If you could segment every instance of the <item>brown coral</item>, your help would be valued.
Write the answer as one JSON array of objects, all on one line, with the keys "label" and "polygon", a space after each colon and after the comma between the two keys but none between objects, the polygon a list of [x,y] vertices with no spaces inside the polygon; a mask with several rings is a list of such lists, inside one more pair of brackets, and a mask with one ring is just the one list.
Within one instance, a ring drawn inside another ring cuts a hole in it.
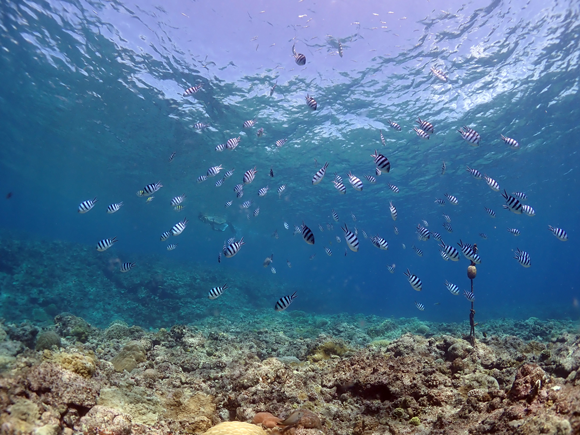
[{"label": "brown coral", "polygon": [[132,341],[125,346],[111,361],[114,367],[117,372],[122,372],[125,370],[129,372],[136,368],[139,363],[145,361],[145,351],[142,344],[137,341]]}]

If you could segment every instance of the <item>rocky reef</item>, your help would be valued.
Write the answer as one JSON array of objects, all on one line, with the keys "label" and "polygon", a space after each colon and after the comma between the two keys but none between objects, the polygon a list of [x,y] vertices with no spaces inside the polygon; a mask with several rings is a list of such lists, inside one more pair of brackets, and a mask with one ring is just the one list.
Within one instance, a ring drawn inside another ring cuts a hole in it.
[{"label": "rocky reef", "polygon": [[[408,434],[580,434],[580,333],[576,322],[530,320],[522,322],[504,320],[487,323],[487,337],[479,334],[474,348],[461,336],[467,325],[427,323],[411,319],[386,319],[341,315],[321,317],[293,311],[279,316],[243,314],[243,319],[216,316],[192,325],[176,325],[168,329],[146,330],[117,321],[102,330],[67,312],[56,316],[52,325],[40,327],[28,322],[17,324],[4,322],[0,328],[0,430],[2,434],[86,435],[177,434],[263,434],[267,433],[349,435]],[[534,337],[526,337],[530,329],[535,329]]]}]

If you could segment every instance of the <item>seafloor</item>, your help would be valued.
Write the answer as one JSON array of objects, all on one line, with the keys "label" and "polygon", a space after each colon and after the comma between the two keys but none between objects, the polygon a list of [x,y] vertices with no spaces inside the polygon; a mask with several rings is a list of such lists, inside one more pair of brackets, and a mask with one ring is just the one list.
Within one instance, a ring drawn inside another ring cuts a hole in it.
[{"label": "seafloor", "polygon": [[[269,301],[277,295],[292,292],[283,284],[272,290],[257,287],[255,277],[239,274],[229,296],[208,302],[207,290],[226,278],[224,270],[165,264],[161,259],[137,258],[139,268],[125,275],[116,272],[121,258],[95,254],[95,250],[62,242],[47,242],[0,234],[0,363],[0,434],[60,435],[201,434],[263,434],[267,433],[349,435],[424,434],[580,434],[580,330],[577,322],[562,320],[488,320],[478,332],[475,348],[464,339],[469,324],[424,322],[416,319],[388,319],[368,315],[316,315],[297,310],[275,314]],[[228,421],[248,422],[235,430],[218,424]],[[291,415],[287,426],[277,423]]]}]

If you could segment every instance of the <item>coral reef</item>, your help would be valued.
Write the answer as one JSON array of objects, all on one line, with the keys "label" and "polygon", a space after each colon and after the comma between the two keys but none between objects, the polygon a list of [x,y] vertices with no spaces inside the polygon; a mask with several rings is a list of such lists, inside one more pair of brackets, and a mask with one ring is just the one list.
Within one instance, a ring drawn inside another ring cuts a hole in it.
[{"label": "coral reef", "polygon": [[50,349],[54,347],[58,348],[61,344],[61,340],[59,335],[55,332],[51,330],[47,330],[39,334],[36,341],[35,350],[39,351],[47,349]]}]

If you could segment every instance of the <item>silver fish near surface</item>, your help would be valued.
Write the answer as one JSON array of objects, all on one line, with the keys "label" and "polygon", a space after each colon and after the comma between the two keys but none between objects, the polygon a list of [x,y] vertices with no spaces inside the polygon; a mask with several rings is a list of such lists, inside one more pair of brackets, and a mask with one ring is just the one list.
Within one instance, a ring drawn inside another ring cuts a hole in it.
[{"label": "silver fish near surface", "polygon": [[234,150],[239,144],[241,140],[241,136],[240,136],[236,138],[231,138],[226,141],[226,149],[230,150]]},{"label": "silver fish near surface", "polygon": [[182,204],[185,199],[186,199],[186,195],[178,195],[180,196],[176,196],[170,201],[170,205],[174,207],[175,206]]},{"label": "silver fish near surface", "polygon": [[490,177],[489,177],[486,175],[484,175],[484,178],[486,183],[492,190],[497,192],[498,191],[500,190],[500,186],[499,185],[495,180]]},{"label": "silver fish near surface", "polygon": [[156,183],[154,183],[146,185],[143,189],[137,192],[137,196],[141,197],[145,197],[151,195],[156,192],[161,188],[163,187],[160,181]]},{"label": "silver fish near surface", "polygon": [[171,232],[173,236],[177,236],[181,234],[184,230],[186,228],[188,221],[185,217],[182,221],[177,223],[172,227]]},{"label": "silver fish near surface", "polygon": [[502,140],[513,149],[519,149],[520,147],[519,143],[515,139],[503,136],[504,135],[500,135]]},{"label": "silver fish near surface", "polygon": [[296,52],[295,47],[295,43],[292,47],[292,53],[294,57],[295,61],[297,65],[301,66],[305,65],[306,61],[306,59],[305,55],[300,53]]},{"label": "silver fish near surface", "polygon": [[315,240],[314,235],[308,226],[307,226],[303,223],[301,227],[301,230],[304,241],[308,244],[313,245],[315,244]]},{"label": "silver fish near surface", "polygon": [[389,203],[389,205],[390,213],[393,220],[396,221],[398,214],[396,208],[393,204],[391,200]]},{"label": "silver fish near surface", "polygon": [[445,283],[446,288],[448,289],[450,293],[456,296],[457,296],[460,294],[460,290],[458,286],[446,280]]},{"label": "silver fish near surface", "polygon": [[357,252],[359,247],[359,241],[356,235],[347,229],[346,223],[343,229],[341,226],[345,234],[345,238],[349,249],[354,252]]},{"label": "silver fish near surface", "polygon": [[418,310],[423,311],[425,310],[425,308],[424,304],[420,303],[416,301],[415,300],[415,305]]},{"label": "silver fish near surface", "polygon": [[228,288],[227,284],[219,287],[215,287],[209,290],[208,295],[208,299],[213,300],[217,298],[222,295],[224,291]]},{"label": "silver fish near surface", "polygon": [[435,67],[430,67],[430,71],[432,72],[435,77],[444,82],[447,82],[448,79],[447,76],[442,70],[434,68]]},{"label": "silver fish near surface", "polygon": [[113,203],[108,206],[107,209],[107,213],[110,214],[116,213],[116,212],[120,210],[120,209],[123,205],[123,203],[122,201],[118,203]]},{"label": "silver fish near surface", "polygon": [[335,180],[332,181],[332,182],[336,190],[338,190],[340,194],[346,194],[346,188],[342,182],[339,182]]},{"label": "silver fish near surface", "polygon": [[482,179],[482,175],[478,170],[471,168],[468,165],[466,169],[475,179]]},{"label": "silver fish near surface", "polygon": [[192,95],[196,93],[202,89],[202,84],[200,84],[195,86],[187,88],[184,92],[184,96],[188,96]]},{"label": "silver fish near surface", "polygon": [[362,182],[359,178],[355,176],[350,172],[348,173],[349,181],[350,183],[353,188],[358,191],[362,191],[363,190],[363,186]]},{"label": "silver fish near surface", "polygon": [[457,205],[458,203],[458,201],[456,197],[452,195],[445,193],[445,196],[449,202],[450,203],[453,205]]},{"label": "silver fish near surface", "polygon": [[121,273],[125,273],[131,270],[135,265],[135,263],[129,262],[124,262],[126,263],[122,263],[119,270]]},{"label": "silver fish near surface", "polygon": [[244,184],[248,184],[252,182],[255,178],[255,174],[257,173],[256,167],[252,168],[254,169],[250,169],[245,172],[243,176],[243,182]]},{"label": "silver fish near surface", "polygon": [[434,133],[434,128],[433,124],[430,123],[421,119],[422,118],[418,118],[418,120],[416,121],[419,125],[420,129],[426,133]]},{"label": "silver fish near surface", "polygon": [[250,128],[254,126],[256,122],[256,119],[250,119],[252,120],[248,120],[243,123],[243,128]]},{"label": "silver fish near surface", "polygon": [[328,162],[326,162],[322,168],[317,171],[314,175],[312,179],[312,184],[315,185],[319,184],[321,182],[325,175],[327,167],[328,167]]},{"label": "silver fish near surface", "polygon": [[479,146],[481,138],[481,136],[474,130],[466,126],[463,126],[461,130],[460,128],[458,131],[461,135],[463,139],[470,143],[474,146]]},{"label": "silver fish near surface", "polygon": [[395,122],[394,122],[389,119],[388,121],[390,126],[394,129],[398,131],[401,131],[401,128],[399,124]]},{"label": "silver fish near surface", "polygon": [[117,242],[117,237],[114,237],[110,239],[109,238],[103,239],[98,242],[96,246],[96,250],[100,252],[106,251],[108,249],[113,246],[114,243]]},{"label": "silver fish near surface", "polygon": [[277,148],[281,148],[288,140],[289,139],[284,138],[276,141],[275,144]]},{"label": "silver fish near surface", "polygon": [[419,257],[423,257],[423,255],[424,255],[422,250],[418,248],[414,245],[412,245],[412,248]]},{"label": "silver fish near surface", "polygon": [[410,270],[408,268],[405,273],[404,273],[413,289],[417,291],[422,291],[422,282],[418,276],[411,274]]},{"label": "silver fish near surface", "polygon": [[566,231],[560,228],[556,228],[549,225],[548,226],[549,230],[553,233],[555,237],[557,237],[560,241],[564,241],[564,242],[568,240],[568,236]]},{"label": "silver fish near surface", "polygon": [[171,236],[171,232],[169,231],[167,231],[163,233],[162,234],[160,237],[160,241],[165,241]]},{"label": "silver fish near surface", "polygon": [[170,245],[167,245],[166,249],[168,250],[166,251],[171,251],[177,248],[177,245],[175,244],[169,244]]},{"label": "silver fish near surface", "polygon": [[208,168],[206,176],[209,177],[213,177],[218,174],[223,169],[221,164],[220,166],[215,166]]},{"label": "silver fish near surface", "polygon": [[420,138],[428,140],[430,137],[430,135],[421,129],[415,127],[413,128],[416,133]]},{"label": "silver fish near surface", "polygon": [[228,246],[224,247],[223,251],[224,255],[226,258],[230,258],[236,255],[244,244],[243,237],[237,242],[233,242],[228,245]]},{"label": "silver fish near surface", "polygon": [[389,173],[391,168],[391,165],[388,159],[388,158],[381,154],[376,150],[375,149],[375,153],[370,157],[373,157],[375,162],[376,167],[382,172],[386,172]]},{"label": "silver fish near surface", "polygon": [[283,296],[276,302],[275,307],[274,307],[276,311],[282,311],[286,310],[297,296],[297,292],[295,292],[291,295]]},{"label": "silver fish near surface", "polygon": [[496,217],[496,213],[493,210],[486,207],[484,207],[486,212],[487,212],[490,217],[494,218]]},{"label": "silver fish near surface", "polygon": [[522,205],[520,201],[516,198],[514,196],[508,195],[504,188],[504,191],[502,195],[506,201],[506,203],[503,207],[516,214],[522,214]]},{"label": "silver fish near surface", "polygon": [[317,103],[315,99],[307,94],[306,98],[306,103],[309,108],[315,111],[316,109],[317,111]]}]

